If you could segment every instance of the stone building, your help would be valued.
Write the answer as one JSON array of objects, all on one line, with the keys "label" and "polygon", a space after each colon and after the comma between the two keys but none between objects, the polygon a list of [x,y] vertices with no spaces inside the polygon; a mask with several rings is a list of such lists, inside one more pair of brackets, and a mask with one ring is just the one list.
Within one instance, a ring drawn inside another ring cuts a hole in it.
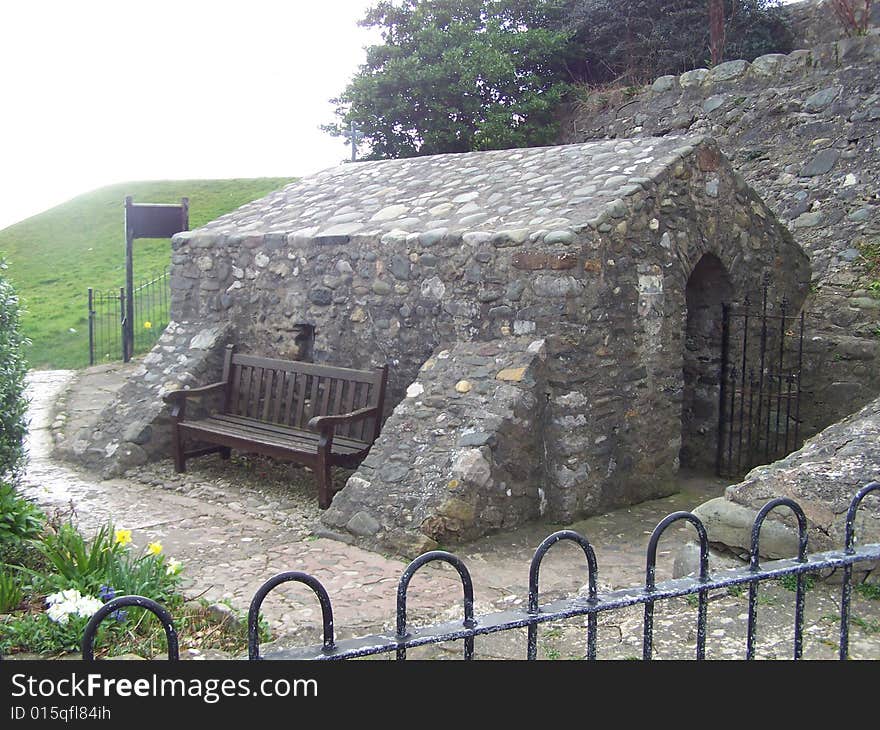
[{"label": "stone building", "polygon": [[561,521],[672,492],[679,466],[709,468],[716,441],[721,302],[757,295],[767,274],[774,300],[784,295],[796,310],[806,295],[810,274],[807,256],[708,138],[670,136],[343,165],[304,179],[194,231],[173,237],[171,325],[113,410],[128,426],[99,435],[99,449],[121,467],[167,454],[168,430],[159,396],[166,390],[216,379],[222,345],[270,357],[302,357],[356,367],[390,364],[388,417],[374,449],[322,517],[328,530],[406,554],[474,537],[544,515]]}]

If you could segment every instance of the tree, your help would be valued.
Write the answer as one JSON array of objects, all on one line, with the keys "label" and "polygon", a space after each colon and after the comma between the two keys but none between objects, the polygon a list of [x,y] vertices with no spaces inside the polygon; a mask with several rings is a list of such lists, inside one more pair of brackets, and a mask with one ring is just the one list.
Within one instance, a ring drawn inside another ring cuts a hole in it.
[{"label": "tree", "polygon": [[27,340],[21,333],[19,300],[11,284],[2,274],[7,265],[0,258],[0,482],[15,479],[24,460],[24,448],[23,441],[27,431],[26,420],[27,403],[24,397],[26,366],[22,353]]},{"label": "tree", "polygon": [[366,62],[335,102],[338,122],[322,127],[333,135],[341,135],[354,120],[370,147],[369,159],[393,158],[442,153],[554,144],[557,136],[556,109],[571,88],[573,51],[569,41],[571,33],[562,29],[571,0],[383,0],[370,9],[360,25],[381,28],[383,43],[368,48]]},{"label": "tree", "polygon": [[665,74],[674,74],[727,59],[743,58],[749,61],[764,53],[791,51],[792,38],[778,0],[579,0],[573,9],[570,22],[576,42],[584,49],[585,76],[589,83],[598,84],[616,82],[641,83]]}]

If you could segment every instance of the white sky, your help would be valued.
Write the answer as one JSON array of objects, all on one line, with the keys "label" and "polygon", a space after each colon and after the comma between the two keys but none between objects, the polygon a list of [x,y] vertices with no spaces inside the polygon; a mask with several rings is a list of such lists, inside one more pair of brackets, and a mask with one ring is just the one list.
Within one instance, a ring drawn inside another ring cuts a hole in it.
[{"label": "white sky", "polygon": [[0,0],[0,229],[96,187],[136,180],[306,175],[337,164],[351,154],[344,141],[321,132],[318,125],[335,120],[329,99],[339,94],[365,59],[364,47],[379,42],[378,32],[356,26],[373,0],[11,0]]}]

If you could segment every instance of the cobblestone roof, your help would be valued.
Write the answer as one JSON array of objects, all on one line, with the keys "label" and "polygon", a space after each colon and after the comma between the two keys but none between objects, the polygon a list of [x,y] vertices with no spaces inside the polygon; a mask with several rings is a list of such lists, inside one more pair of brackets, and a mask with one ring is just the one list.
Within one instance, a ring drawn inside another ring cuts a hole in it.
[{"label": "cobblestone roof", "polygon": [[302,239],[420,234],[438,239],[451,232],[504,232],[516,237],[540,238],[573,235],[618,201],[637,192],[702,140],[693,136],[656,139],[611,140],[551,147],[454,154],[343,165],[310,176],[215,220],[193,234],[286,234]]}]

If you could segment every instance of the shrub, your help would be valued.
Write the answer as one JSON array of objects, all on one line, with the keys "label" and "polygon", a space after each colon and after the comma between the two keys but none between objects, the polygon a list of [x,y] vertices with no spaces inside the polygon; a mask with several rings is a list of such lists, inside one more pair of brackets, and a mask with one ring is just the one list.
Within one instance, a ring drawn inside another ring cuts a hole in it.
[{"label": "shrub", "polygon": [[45,517],[38,507],[26,499],[17,494],[13,486],[0,480],[0,545],[7,545],[37,537],[43,528]]},{"label": "shrub", "polygon": [[[632,83],[641,83],[665,74],[676,74],[708,64],[712,60],[709,4],[704,0],[577,0],[571,15],[571,23],[577,42],[582,45],[585,64],[582,74],[591,85],[626,80]],[[769,52],[787,52],[791,50],[792,35],[778,0],[725,0],[721,14],[724,20],[724,28],[715,30],[723,36],[723,59],[751,59]]]},{"label": "shrub", "polygon": [[24,396],[25,378],[27,369],[23,356],[23,348],[29,343],[21,333],[19,300],[12,285],[1,275],[7,266],[0,258],[0,478],[15,479],[24,461],[24,437],[26,433],[26,420],[27,403]]},{"label": "shrub", "polygon": [[870,25],[873,0],[829,0],[835,16],[842,25],[847,36],[855,36],[866,35]]}]

